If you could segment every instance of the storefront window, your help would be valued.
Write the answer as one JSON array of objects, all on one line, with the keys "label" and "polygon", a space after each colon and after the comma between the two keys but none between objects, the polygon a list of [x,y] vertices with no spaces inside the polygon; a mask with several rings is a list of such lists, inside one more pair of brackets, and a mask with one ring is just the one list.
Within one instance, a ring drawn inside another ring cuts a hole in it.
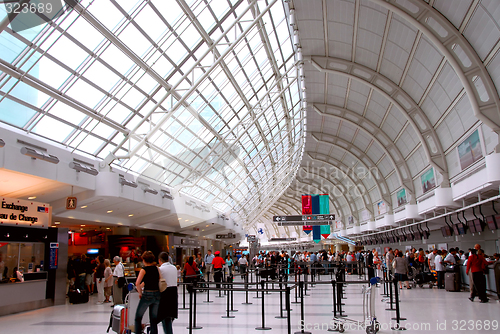
[{"label": "storefront window", "polygon": [[23,273],[30,273],[44,270],[44,243],[12,243],[0,242],[0,280],[4,280],[13,277],[16,269]]}]

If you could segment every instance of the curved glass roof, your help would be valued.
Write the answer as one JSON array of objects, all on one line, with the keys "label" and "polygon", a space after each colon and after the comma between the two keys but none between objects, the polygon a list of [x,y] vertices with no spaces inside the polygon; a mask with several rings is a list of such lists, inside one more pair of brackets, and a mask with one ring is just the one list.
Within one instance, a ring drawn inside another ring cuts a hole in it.
[{"label": "curved glass roof", "polygon": [[[250,221],[281,194],[291,182],[298,168],[305,141],[305,112],[302,107],[294,49],[283,3],[279,1],[126,0],[67,1],[74,6],[51,23],[15,33],[5,23],[0,28],[0,121],[60,143],[75,151],[93,156],[138,175],[152,179],[195,197],[223,211],[231,210],[239,215],[233,218]],[[0,22],[7,21],[5,9],[0,8]]]}]

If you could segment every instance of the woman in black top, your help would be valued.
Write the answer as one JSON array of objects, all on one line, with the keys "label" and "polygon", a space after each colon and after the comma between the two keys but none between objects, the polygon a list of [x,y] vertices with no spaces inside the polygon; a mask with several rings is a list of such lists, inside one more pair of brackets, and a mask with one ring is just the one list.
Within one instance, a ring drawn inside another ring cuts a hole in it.
[{"label": "woman in black top", "polygon": [[140,300],[135,317],[135,333],[142,333],[142,318],[147,308],[149,307],[149,313],[151,325],[151,334],[158,334],[157,319],[158,309],[161,295],[159,289],[159,270],[156,266],[155,257],[152,252],[147,251],[142,255],[144,267],[140,270],[139,275],[136,281],[136,287],[139,294]]}]

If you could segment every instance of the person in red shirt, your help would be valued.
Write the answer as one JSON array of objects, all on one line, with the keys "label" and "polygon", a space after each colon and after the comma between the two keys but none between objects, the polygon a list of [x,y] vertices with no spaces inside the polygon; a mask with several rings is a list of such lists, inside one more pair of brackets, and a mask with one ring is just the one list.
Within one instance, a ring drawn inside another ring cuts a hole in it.
[{"label": "person in red shirt", "polygon": [[185,274],[183,281],[185,283],[189,283],[193,282],[198,278],[199,272],[195,262],[194,261],[194,257],[190,256],[187,262],[185,263],[184,268],[184,276]]},{"label": "person in red shirt", "polygon": [[471,249],[469,257],[468,257],[466,273],[467,275],[472,271],[473,283],[473,287],[469,300],[474,301],[475,296],[478,295],[482,303],[488,302],[488,299],[486,295],[486,282],[484,274],[484,270],[487,266],[487,263],[482,255],[478,255],[476,249]]},{"label": "person in red shirt", "polygon": [[[220,253],[221,252],[217,251],[214,253],[215,257],[212,261],[213,268],[214,272],[214,281],[217,282],[222,282],[223,272],[223,265],[225,265],[225,263],[224,259],[220,256]],[[216,284],[216,287],[219,288],[221,284]]]}]

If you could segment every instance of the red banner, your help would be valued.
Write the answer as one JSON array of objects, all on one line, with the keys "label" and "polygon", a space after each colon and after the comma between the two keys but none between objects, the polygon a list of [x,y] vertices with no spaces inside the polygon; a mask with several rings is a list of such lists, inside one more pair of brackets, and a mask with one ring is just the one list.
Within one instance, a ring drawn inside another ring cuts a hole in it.
[{"label": "red banner", "polygon": [[8,244],[9,243],[0,243],[0,247],[2,247]]}]

